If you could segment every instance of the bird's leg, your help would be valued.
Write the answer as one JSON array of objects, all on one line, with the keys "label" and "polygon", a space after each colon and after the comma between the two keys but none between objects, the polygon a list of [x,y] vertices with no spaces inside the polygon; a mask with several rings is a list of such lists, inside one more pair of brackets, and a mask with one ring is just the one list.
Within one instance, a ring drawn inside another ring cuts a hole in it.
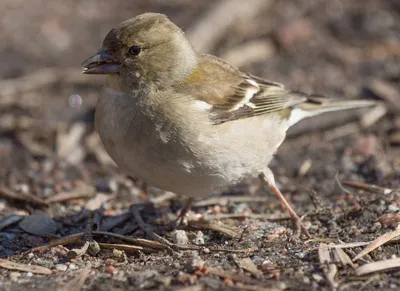
[{"label": "bird's leg", "polygon": [[185,222],[186,216],[191,207],[191,204],[193,200],[193,198],[188,198],[188,199],[185,203],[185,204],[182,209],[181,209],[179,214],[176,220],[175,221],[175,225],[177,225],[177,226],[185,224]]},{"label": "bird's leg", "polygon": [[291,218],[293,224],[294,232],[291,238],[291,239],[295,239],[299,237],[301,233],[305,234],[309,239],[311,236],[303,225],[301,219],[290,205],[282,194],[281,192],[276,185],[273,173],[272,172],[268,167],[267,170],[262,173],[259,174],[259,177],[262,182],[263,183],[269,187],[278,198],[280,200],[284,207],[288,212]]}]

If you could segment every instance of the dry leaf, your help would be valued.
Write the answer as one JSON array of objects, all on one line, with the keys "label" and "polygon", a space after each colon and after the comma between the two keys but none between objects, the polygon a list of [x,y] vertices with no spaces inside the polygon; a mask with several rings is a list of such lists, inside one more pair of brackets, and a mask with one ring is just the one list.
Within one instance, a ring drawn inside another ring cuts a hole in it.
[{"label": "dry leaf", "polygon": [[0,260],[0,267],[11,270],[16,270],[26,272],[30,272],[36,274],[48,275],[52,273],[53,272],[49,269],[45,267],[34,265],[30,265],[19,263],[14,262],[7,260]]},{"label": "dry leaf", "polygon": [[399,236],[400,236],[400,224],[394,231],[384,234],[373,241],[364,249],[352,260],[355,261],[359,259],[365,255],[369,253],[382,245],[395,238]]},{"label": "dry leaf", "polygon": [[357,276],[358,275],[363,275],[368,274],[374,272],[400,267],[400,258],[397,258],[393,259],[383,260],[371,263],[366,264],[356,269]]},{"label": "dry leaf", "polygon": [[249,272],[257,278],[262,276],[263,274],[260,270],[259,271],[253,261],[249,258],[245,258],[243,259],[235,259],[235,263],[242,269]]}]

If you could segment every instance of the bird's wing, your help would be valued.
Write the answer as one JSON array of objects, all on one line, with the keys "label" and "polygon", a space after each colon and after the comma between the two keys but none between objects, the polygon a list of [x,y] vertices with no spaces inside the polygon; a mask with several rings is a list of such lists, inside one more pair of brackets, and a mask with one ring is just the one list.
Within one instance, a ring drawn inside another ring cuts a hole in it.
[{"label": "bird's wing", "polygon": [[210,118],[217,124],[233,120],[261,115],[279,111],[283,113],[288,119],[291,109],[300,104],[307,102],[320,102],[318,98],[314,98],[301,93],[292,92],[284,88],[282,84],[266,80],[247,74],[241,72],[220,59],[209,55],[203,55],[200,59],[197,69],[183,82],[176,86],[176,91],[183,94],[194,97],[196,101],[204,102],[203,106],[209,110]]}]

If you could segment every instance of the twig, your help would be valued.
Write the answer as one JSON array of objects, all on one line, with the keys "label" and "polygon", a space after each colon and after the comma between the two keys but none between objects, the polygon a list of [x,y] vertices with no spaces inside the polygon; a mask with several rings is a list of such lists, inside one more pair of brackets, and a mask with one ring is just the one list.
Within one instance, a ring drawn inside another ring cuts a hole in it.
[{"label": "twig", "polygon": [[4,187],[0,187],[0,196],[2,196],[7,199],[29,202],[36,205],[41,206],[48,206],[48,203],[40,198],[29,194],[23,193],[17,193],[8,189]]},{"label": "twig", "polygon": [[343,181],[343,184],[351,187],[357,189],[364,190],[369,192],[387,195],[391,194],[394,190],[393,189],[385,188],[374,185],[359,182],[349,181]]},{"label": "twig", "polygon": [[205,218],[209,220],[213,220],[234,219],[247,219],[245,218],[252,219],[263,219],[272,221],[276,221],[287,220],[291,219],[290,216],[286,216],[270,214],[259,214],[251,213],[247,214],[235,213],[227,213],[225,214],[206,215]]},{"label": "twig", "polygon": [[399,236],[400,236],[400,223],[395,230],[391,232],[383,234],[374,240],[364,249],[352,260],[355,261],[359,259],[377,248],[389,241]]},{"label": "twig", "polygon": [[32,252],[41,252],[53,247],[60,245],[66,245],[73,244],[79,241],[85,234],[85,233],[81,232],[83,233],[79,233],[68,236],[62,238],[52,242],[46,245],[40,246],[29,250],[21,254],[24,254]]},{"label": "twig", "polygon": [[400,266],[400,258],[397,258],[393,259],[388,259],[366,264],[356,269],[357,276],[358,275],[363,275],[368,274],[374,272],[390,269],[395,268],[399,268]]},{"label": "twig", "polygon": [[318,251],[319,256],[319,260],[321,264],[321,265],[325,266],[323,269],[327,282],[331,285],[332,288],[337,288],[338,284],[335,280],[335,276],[337,272],[337,267],[332,260],[332,257],[330,253],[330,248],[325,244],[320,244]]},{"label": "twig", "polygon": [[92,212],[93,214],[90,229],[90,231],[95,230],[97,230],[96,231],[100,229],[100,224],[104,214],[105,209],[103,204],[101,207],[93,212]]},{"label": "twig", "polygon": [[67,257],[71,259],[76,259],[74,258],[80,257],[85,254],[89,246],[89,241],[86,241],[82,247],[80,248],[75,248],[67,252]]},{"label": "twig", "polygon": [[144,239],[138,239],[117,234],[108,232],[98,231],[93,231],[92,234],[95,235],[109,236],[112,237],[128,242],[132,243],[139,246],[145,247],[162,250],[168,250],[169,248],[168,246],[158,242]]},{"label": "twig", "polygon": [[232,238],[237,237],[242,232],[236,228],[231,227],[227,225],[224,225],[220,223],[216,223],[205,221],[197,221],[191,220],[187,223],[189,227],[197,228],[211,230],[220,233],[228,237]]},{"label": "twig", "polygon": [[229,203],[233,203],[254,202],[266,202],[270,200],[270,198],[265,196],[255,196],[257,197],[249,196],[234,196],[230,197],[214,197],[207,199],[195,202],[194,202],[193,206],[200,207],[202,207],[214,205],[218,204],[219,205],[226,205]]},{"label": "twig", "polygon": [[130,209],[130,210],[132,214],[139,226],[150,238],[163,244],[170,247],[175,245],[170,242],[164,238],[158,235],[153,231],[151,226],[143,221],[138,208],[135,204]]},{"label": "twig", "polygon": [[80,189],[80,187],[77,188],[77,189],[72,192],[62,192],[55,195],[45,201],[45,202],[50,204],[53,203],[58,203],[80,198],[85,198],[93,196],[95,193],[94,191],[90,191],[89,188],[91,188],[91,187]]},{"label": "twig", "polygon": [[129,245],[123,244],[115,244],[103,243],[99,243],[100,248],[103,249],[114,249],[121,250],[129,252],[134,252],[136,253],[140,251],[154,252],[154,249],[138,246]]},{"label": "twig", "polygon": [[354,194],[354,193],[346,189],[342,184],[342,183],[339,178],[339,174],[338,171],[335,175],[335,180],[337,184],[342,191],[347,194]]}]

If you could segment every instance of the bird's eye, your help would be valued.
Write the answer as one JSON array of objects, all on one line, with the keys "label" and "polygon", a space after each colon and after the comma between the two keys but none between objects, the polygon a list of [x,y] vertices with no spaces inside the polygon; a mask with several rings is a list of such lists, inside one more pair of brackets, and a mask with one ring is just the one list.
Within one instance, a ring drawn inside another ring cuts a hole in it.
[{"label": "bird's eye", "polygon": [[140,47],[142,46],[134,45],[130,47],[128,51],[129,53],[130,54],[135,56],[139,54],[140,53],[142,48]]}]

